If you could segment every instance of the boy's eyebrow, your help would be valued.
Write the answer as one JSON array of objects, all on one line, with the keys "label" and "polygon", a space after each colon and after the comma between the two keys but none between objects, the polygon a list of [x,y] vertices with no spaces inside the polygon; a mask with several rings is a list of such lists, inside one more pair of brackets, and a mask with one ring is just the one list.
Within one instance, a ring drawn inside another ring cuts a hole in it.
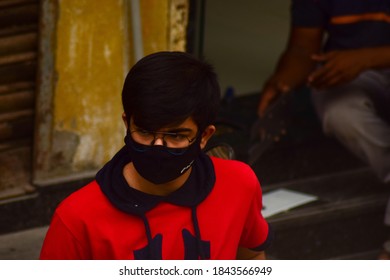
[{"label": "boy's eyebrow", "polygon": [[150,132],[163,132],[174,133],[178,133],[189,132],[189,133],[193,132],[193,129],[186,127],[179,127],[170,129],[168,128],[167,130],[163,131],[162,130],[152,131],[147,129],[143,129],[143,128],[137,126],[133,123],[134,128],[140,130],[144,130]]},{"label": "boy's eyebrow", "polygon": [[192,132],[193,130],[189,128],[175,128],[167,130],[167,132],[176,133],[188,132]]},{"label": "boy's eyebrow", "polygon": [[190,128],[176,128],[168,129],[163,131],[161,130],[153,131],[145,129],[140,128],[135,126],[135,129],[140,130],[149,131],[147,132],[156,133],[165,133],[163,132],[170,133],[183,133],[187,132],[190,133],[194,131]]}]

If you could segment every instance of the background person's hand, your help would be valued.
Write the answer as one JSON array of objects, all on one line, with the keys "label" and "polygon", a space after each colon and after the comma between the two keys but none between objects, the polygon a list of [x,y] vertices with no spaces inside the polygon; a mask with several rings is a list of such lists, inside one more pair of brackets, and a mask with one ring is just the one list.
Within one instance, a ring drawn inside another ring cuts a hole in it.
[{"label": "background person's hand", "polygon": [[263,118],[266,111],[270,104],[276,100],[281,94],[287,93],[290,89],[290,87],[285,83],[278,81],[272,81],[272,80],[268,82],[267,83],[262,91],[259,104],[258,107],[258,115]]},{"label": "background person's hand", "polygon": [[343,51],[333,51],[328,53],[312,55],[312,59],[317,62],[322,64],[322,66],[315,70],[308,78],[308,86],[315,88],[326,88],[339,85],[350,81],[359,75],[363,71],[366,69],[366,65],[365,61],[367,58],[367,54],[362,50],[345,50]]}]

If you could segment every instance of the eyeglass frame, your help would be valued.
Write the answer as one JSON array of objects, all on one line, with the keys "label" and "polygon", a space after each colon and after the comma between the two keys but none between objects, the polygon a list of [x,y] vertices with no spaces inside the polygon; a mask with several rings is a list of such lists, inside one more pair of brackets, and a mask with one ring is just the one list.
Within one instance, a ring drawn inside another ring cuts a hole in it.
[{"label": "eyeglass frame", "polygon": [[188,146],[184,147],[176,147],[179,149],[187,149],[197,138],[199,134],[199,132],[197,132],[195,136],[191,139],[190,140],[189,136],[184,135],[179,132],[159,131],[151,131],[143,129],[134,129],[129,131],[131,135],[135,132],[147,133],[153,136],[153,139],[150,144],[146,144],[140,143],[133,139],[133,140],[139,144],[147,146],[154,146],[154,144],[157,139],[161,139],[163,143],[163,146],[168,148],[176,148],[173,147],[168,147],[166,140],[165,142],[165,137],[167,136],[171,136],[180,135],[186,138],[188,142]]}]

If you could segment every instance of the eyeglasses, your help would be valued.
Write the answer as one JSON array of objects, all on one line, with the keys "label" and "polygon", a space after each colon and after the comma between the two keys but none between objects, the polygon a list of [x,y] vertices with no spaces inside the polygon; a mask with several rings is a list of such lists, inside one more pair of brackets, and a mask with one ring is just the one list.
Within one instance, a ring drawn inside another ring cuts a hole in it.
[{"label": "eyeglasses", "polygon": [[192,142],[196,139],[196,136],[190,140],[189,136],[182,133],[172,132],[154,132],[141,129],[136,129],[131,131],[130,132],[132,137],[134,141],[140,144],[147,145],[153,145],[157,139],[162,139],[163,145],[169,148],[185,148],[189,147]]}]

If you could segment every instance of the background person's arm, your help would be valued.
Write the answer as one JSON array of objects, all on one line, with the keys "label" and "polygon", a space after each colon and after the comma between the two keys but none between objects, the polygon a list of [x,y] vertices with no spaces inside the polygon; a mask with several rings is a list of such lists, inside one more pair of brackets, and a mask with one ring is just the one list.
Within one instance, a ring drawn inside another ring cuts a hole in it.
[{"label": "background person's arm", "polygon": [[278,63],[274,72],[265,84],[261,93],[261,98],[258,107],[258,112],[260,116],[263,116],[270,103],[281,94],[289,91],[303,84],[307,83],[307,78],[313,70],[316,64],[316,61],[312,59],[313,54],[317,54],[320,52],[324,33],[323,28],[304,28],[296,27],[291,29],[287,46],[285,50],[279,59]]}]

